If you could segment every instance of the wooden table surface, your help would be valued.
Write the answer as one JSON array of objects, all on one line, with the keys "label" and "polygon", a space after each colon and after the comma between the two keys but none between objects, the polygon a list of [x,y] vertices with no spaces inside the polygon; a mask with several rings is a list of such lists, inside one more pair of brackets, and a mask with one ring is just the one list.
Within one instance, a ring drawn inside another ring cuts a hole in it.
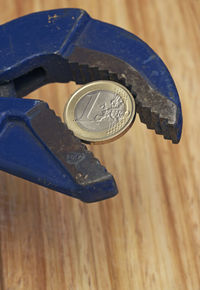
[{"label": "wooden table surface", "polygon": [[[92,17],[123,27],[142,38],[160,55],[167,65],[176,83],[182,102],[184,125],[182,139],[179,145],[174,145],[155,134],[137,119],[131,130],[118,141],[104,145],[90,147],[93,152],[114,176],[117,182],[119,190],[118,196],[109,200],[93,204],[85,204],[79,201],[2,172],[0,174],[0,290],[124,290],[171,290],[200,289],[200,183],[199,179],[200,161],[199,147],[200,143],[200,80],[200,0],[194,0],[87,0],[83,1],[63,0],[0,0],[0,23],[36,11],[67,7],[78,7],[87,10]],[[30,95],[47,101],[57,114],[62,115],[64,105],[67,99],[76,88],[74,83],[49,85]]]}]

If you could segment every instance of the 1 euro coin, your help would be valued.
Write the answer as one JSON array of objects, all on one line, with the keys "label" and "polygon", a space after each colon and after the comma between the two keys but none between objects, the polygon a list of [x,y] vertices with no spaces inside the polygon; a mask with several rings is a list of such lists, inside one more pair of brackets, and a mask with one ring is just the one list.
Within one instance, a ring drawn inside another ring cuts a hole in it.
[{"label": "1 euro coin", "polygon": [[89,83],[83,86],[74,93],[66,104],[64,111],[64,120],[70,130],[80,139],[89,143],[94,143],[111,141],[124,134],[133,123],[135,116],[135,102],[134,98],[127,88],[117,82],[101,80]]}]

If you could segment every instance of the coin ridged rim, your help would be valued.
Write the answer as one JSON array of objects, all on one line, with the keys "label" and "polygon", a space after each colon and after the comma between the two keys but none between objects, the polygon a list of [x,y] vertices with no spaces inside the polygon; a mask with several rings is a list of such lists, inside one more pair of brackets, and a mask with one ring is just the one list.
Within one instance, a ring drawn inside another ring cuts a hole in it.
[{"label": "coin ridged rim", "polygon": [[[67,125],[69,129],[73,131],[74,135],[80,139],[92,143],[99,143],[108,141],[112,141],[125,133],[133,123],[135,116],[135,102],[134,98],[129,90],[125,87],[117,82],[104,80],[97,81],[91,82],[83,86],[74,92],[70,98],[67,102],[65,106],[63,115],[64,121]],[[126,107],[125,116],[110,129],[104,130],[98,132],[90,131],[85,130],[79,126],[75,119],[75,109],[77,104],[85,95],[98,90],[110,91],[119,95],[122,99]]]}]

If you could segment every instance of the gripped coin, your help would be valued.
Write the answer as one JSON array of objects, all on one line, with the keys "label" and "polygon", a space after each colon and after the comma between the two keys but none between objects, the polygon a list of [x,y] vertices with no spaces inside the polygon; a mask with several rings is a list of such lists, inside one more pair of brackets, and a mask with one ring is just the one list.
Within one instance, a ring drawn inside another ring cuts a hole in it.
[{"label": "gripped coin", "polygon": [[72,130],[75,136],[84,141],[91,143],[96,143],[100,142],[111,141],[124,134],[134,121],[135,115],[135,103],[134,98],[127,88],[116,82],[104,80],[88,83],[80,88],[72,95],[67,103],[66,103],[64,111],[64,120],[70,130]]}]

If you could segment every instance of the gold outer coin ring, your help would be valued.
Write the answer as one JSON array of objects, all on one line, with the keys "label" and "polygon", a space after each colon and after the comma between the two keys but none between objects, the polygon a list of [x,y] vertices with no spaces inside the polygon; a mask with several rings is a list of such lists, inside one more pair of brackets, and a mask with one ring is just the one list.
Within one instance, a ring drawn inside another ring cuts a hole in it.
[{"label": "gold outer coin ring", "polygon": [[[73,132],[75,136],[84,141],[90,143],[103,143],[113,141],[125,134],[130,127],[133,123],[135,118],[135,102],[134,98],[128,89],[122,85],[116,82],[104,80],[97,81],[91,82],[83,86],[76,91],[75,92],[66,103],[63,114],[64,120],[68,127]],[[98,132],[93,132],[85,130],[79,126],[75,120],[75,114],[74,116],[76,106],[80,99],[84,97],[88,93],[96,91],[97,90],[103,90],[110,91],[119,95],[123,100],[125,104],[126,108],[126,112],[128,112],[128,116],[126,116],[126,121],[124,121],[124,118],[117,123],[113,126],[112,130],[106,130]]]}]

